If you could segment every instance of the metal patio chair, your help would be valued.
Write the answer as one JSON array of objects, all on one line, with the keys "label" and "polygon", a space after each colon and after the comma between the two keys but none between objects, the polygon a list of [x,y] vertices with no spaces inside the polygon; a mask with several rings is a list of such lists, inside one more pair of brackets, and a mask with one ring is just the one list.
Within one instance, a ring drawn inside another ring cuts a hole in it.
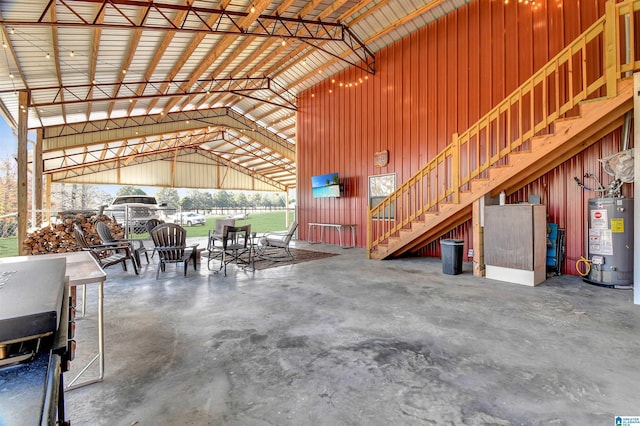
[{"label": "metal patio chair", "polygon": [[207,265],[209,270],[211,270],[210,264],[212,259],[216,259],[222,255],[222,243],[224,227],[227,226],[235,226],[235,219],[216,219],[214,229],[210,230],[208,234],[207,251],[207,256],[208,260]]},{"label": "metal patio chair", "polygon": [[290,242],[296,231],[298,224],[297,220],[294,220],[287,231],[266,233],[259,240],[256,251],[256,255],[258,258],[262,258],[274,261],[285,261],[294,259],[289,247]]},{"label": "metal patio chair", "polygon": [[226,275],[228,263],[234,263],[237,265],[249,266],[253,262],[251,240],[251,224],[238,227],[225,225],[223,229],[222,242],[220,270],[224,269],[224,275]]}]

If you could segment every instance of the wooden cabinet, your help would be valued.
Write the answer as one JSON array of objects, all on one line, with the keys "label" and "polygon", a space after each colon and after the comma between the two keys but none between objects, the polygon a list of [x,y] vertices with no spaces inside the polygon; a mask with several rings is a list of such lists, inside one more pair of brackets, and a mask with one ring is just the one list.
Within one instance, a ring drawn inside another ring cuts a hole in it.
[{"label": "wooden cabinet", "polygon": [[486,266],[486,278],[534,286],[546,280],[546,209],[544,205],[536,204],[514,204],[498,206],[500,205],[485,206],[484,217],[484,258]]}]

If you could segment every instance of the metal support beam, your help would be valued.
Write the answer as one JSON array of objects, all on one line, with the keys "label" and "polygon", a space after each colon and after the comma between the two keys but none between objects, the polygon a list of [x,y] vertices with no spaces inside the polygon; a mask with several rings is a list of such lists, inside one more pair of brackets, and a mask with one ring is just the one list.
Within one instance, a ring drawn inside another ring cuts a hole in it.
[{"label": "metal support beam", "polygon": [[[300,40],[314,48],[372,74],[375,73],[375,56],[355,35],[345,24],[316,20],[266,15],[259,15],[250,27],[243,27],[242,20],[251,13],[195,6],[190,4],[167,4],[137,0],[80,0],[61,2],[51,0],[47,3],[38,20],[29,21],[0,19],[0,23],[6,27],[30,26],[77,27],[92,27],[96,28],[165,31],[231,35]],[[347,55],[332,46],[326,46],[326,42],[335,42],[351,53]],[[133,22],[131,16],[144,16],[143,22]],[[171,20],[180,12],[182,19],[178,22]]]},{"label": "metal support beam", "polygon": [[[38,108],[40,115],[46,115],[46,108],[54,106],[101,102],[128,101],[189,96],[201,96],[205,98],[217,93],[232,93],[278,107],[296,111],[297,105],[297,96],[270,78],[266,77],[229,78],[197,80],[193,85],[189,86],[189,80],[169,80],[131,81],[116,82],[42,87],[30,88],[31,100],[30,107]],[[13,93],[15,90],[5,90],[0,93]],[[140,87],[144,88],[140,93]],[[184,87],[190,87],[187,91]]]},{"label": "metal support beam", "polygon": [[259,125],[255,122],[228,108],[216,108],[214,109],[172,113],[159,116],[146,116],[132,117],[76,123],[49,127],[44,127],[44,152],[68,148],[116,141],[141,138],[161,134],[175,133],[198,129],[209,126],[223,126],[251,132],[250,138],[258,142],[267,148],[291,160],[295,160],[295,145]]}]

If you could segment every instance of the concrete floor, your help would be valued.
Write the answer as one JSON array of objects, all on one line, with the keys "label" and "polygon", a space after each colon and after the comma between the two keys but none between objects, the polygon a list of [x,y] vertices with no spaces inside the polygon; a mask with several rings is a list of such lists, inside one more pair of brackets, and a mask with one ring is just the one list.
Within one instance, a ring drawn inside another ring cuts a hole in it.
[{"label": "concrete floor", "polygon": [[[227,277],[209,272],[205,267],[183,279],[182,272],[171,267],[156,281],[154,265],[144,266],[141,278],[111,266],[105,288],[106,379],[102,382],[66,392],[67,413],[73,425],[550,425],[614,425],[614,415],[640,415],[640,306],[633,305],[633,291],[594,287],[570,276],[554,277],[534,288],[473,277],[467,264],[463,275],[443,275],[440,259],[366,260],[364,250],[297,242],[297,247],[336,252],[341,256],[249,273],[231,265]],[[78,321],[78,357],[74,369],[87,357],[96,328],[95,286],[89,286],[87,318]]]}]

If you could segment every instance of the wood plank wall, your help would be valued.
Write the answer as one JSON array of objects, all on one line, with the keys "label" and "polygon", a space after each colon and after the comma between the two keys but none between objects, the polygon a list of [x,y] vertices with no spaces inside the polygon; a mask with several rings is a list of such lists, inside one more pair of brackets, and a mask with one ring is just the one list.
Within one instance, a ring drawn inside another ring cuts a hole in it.
[{"label": "wood plank wall", "polygon": [[[538,9],[513,0],[506,3],[502,0],[477,0],[466,5],[376,53],[376,74],[372,76],[351,68],[300,94],[298,118],[298,181],[299,238],[307,238],[307,222],[357,223],[357,245],[364,248],[366,235],[368,175],[396,173],[399,185],[450,142],[452,133],[463,131],[494,106],[603,14],[605,10],[605,0],[538,0]],[[567,229],[567,261],[565,273],[576,273],[572,263],[583,254],[587,200],[593,196],[577,187],[572,177],[592,171],[608,183],[596,159],[619,150],[620,132],[616,132],[532,184],[509,196],[509,202],[527,198],[529,194],[540,194],[548,208],[550,220]],[[338,171],[345,188],[342,198],[314,199],[311,192],[311,176]],[[465,239],[465,256],[472,245],[470,222],[445,236]],[[389,163],[383,167],[374,167],[374,152],[389,150]],[[439,244],[433,243],[421,250],[420,255],[439,256]],[[337,236],[326,230],[325,241],[337,244]]]}]

